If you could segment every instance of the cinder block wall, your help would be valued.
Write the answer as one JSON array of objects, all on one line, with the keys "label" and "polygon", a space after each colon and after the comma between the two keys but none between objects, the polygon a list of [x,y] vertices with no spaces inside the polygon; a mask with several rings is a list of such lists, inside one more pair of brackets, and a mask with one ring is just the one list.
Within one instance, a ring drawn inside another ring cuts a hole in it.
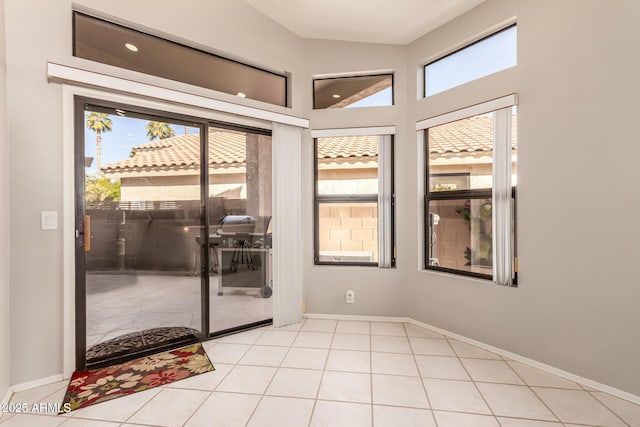
[{"label": "cinder block wall", "polygon": [[372,252],[374,260],[378,260],[378,246],[377,239],[378,228],[377,203],[350,204],[336,203],[334,204],[323,204],[319,210],[319,235],[320,251],[343,251]]}]

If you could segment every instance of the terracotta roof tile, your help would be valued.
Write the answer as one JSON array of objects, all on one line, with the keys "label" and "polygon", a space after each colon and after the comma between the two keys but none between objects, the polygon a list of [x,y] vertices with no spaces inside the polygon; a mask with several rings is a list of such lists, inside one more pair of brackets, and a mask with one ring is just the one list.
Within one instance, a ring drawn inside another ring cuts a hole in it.
[{"label": "terracotta roof tile", "polygon": [[[198,168],[200,155],[200,134],[186,134],[143,144],[132,148],[135,156],[103,166],[102,170],[108,173],[124,172],[129,170],[167,167]],[[493,128],[491,116],[476,116],[432,128],[429,132],[429,154],[487,152],[492,151]],[[320,138],[318,146],[318,154],[321,159],[341,159],[354,160],[378,156],[378,136],[353,136]],[[246,136],[241,133],[226,131],[211,132],[209,150],[211,159],[210,166],[239,165],[246,163],[246,153],[245,148]],[[515,119],[514,119],[513,149],[516,145]]]},{"label": "terracotta roof tile", "polygon": [[318,145],[318,157],[322,159],[342,159],[370,157],[374,157],[378,156],[378,144],[379,138],[376,136],[350,136],[348,137],[331,137],[319,138]]},{"label": "terracotta roof tile", "polygon": [[[455,153],[468,152],[488,152],[492,151],[493,145],[493,117],[489,115],[483,115],[460,120],[431,128],[428,132],[429,142],[429,154],[436,154]],[[512,122],[512,146],[515,150],[517,143],[517,132],[516,125],[517,121],[514,116]]]},{"label": "terracotta roof tile", "polygon": [[[183,167],[198,168],[200,155],[199,149],[200,139],[199,134],[188,134],[168,138],[136,146],[131,150],[136,154],[132,157],[103,166],[102,170],[108,173],[122,172],[135,169],[170,167]],[[321,158],[329,159],[373,157],[378,155],[377,136],[358,136],[356,137],[340,137],[322,138],[319,154]],[[246,163],[246,155],[245,146],[246,138],[244,134],[222,131],[218,131],[211,134],[209,150],[211,160],[210,165],[241,164]]]},{"label": "terracotta roof tile", "polygon": [[[132,157],[103,166],[102,170],[106,172],[120,172],[133,169],[171,167],[177,167],[198,168],[200,163],[200,134],[186,134],[151,142],[137,146],[131,150],[136,154]],[[209,144],[209,149],[212,165],[235,164],[246,162],[245,147],[246,138],[244,134],[229,132],[212,132]]]}]

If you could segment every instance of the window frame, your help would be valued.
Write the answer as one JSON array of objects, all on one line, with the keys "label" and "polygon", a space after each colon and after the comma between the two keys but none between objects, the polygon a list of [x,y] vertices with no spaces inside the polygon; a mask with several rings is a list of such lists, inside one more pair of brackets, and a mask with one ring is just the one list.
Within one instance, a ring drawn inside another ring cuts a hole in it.
[{"label": "window frame", "polygon": [[[424,229],[423,244],[424,250],[423,269],[429,270],[493,281],[493,274],[490,275],[445,267],[429,265],[429,239],[430,231],[428,211],[430,201],[455,200],[484,199],[491,199],[493,204],[492,189],[478,189],[476,190],[458,190],[437,192],[433,192],[431,197],[428,197],[426,193],[423,198],[423,225]],[[515,185],[512,188],[512,210],[513,244],[513,253],[514,257],[513,274],[511,286],[517,286],[517,261],[518,257],[517,252],[517,189]],[[441,194],[443,193],[456,193],[451,195]],[[433,196],[439,194],[441,196]]]},{"label": "window frame", "polygon": [[[497,257],[493,261],[493,270],[491,275],[433,265],[429,265],[430,253],[431,228],[429,222],[429,201],[483,199],[490,199],[493,207],[492,218],[496,211],[496,207],[494,195],[496,186],[500,186],[496,176],[495,155],[492,164],[493,184],[491,188],[439,191],[430,191],[430,182],[431,178],[429,157],[429,129],[441,125],[485,113],[495,113],[508,108],[511,114],[517,103],[517,98],[514,94],[513,103],[506,105],[501,105],[507,97],[459,110],[434,118],[436,123],[428,124],[432,119],[423,120],[417,124],[416,129],[423,132],[423,157],[424,167],[423,186],[424,190],[422,206],[423,210],[422,220],[423,234],[423,251],[422,268],[426,271],[435,271],[486,280],[496,283],[495,271],[501,267],[496,264],[500,262]],[[511,255],[511,278],[504,286],[517,287],[518,265],[517,240],[517,185],[511,185],[511,218],[509,222],[512,230]],[[494,254],[499,243],[492,231],[492,239],[494,247]],[[494,144],[496,144],[496,136],[498,132],[494,128]],[[511,126],[507,134],[511,135]],[[511,137],[508,143],[511,148]],[[495,225],[495,217],[491,220]],[[494,115],[494,125],[497,123]],[[495,103],[501,106],[496,107]],[[495,154],[495,145],[493,150]]]},{"label": "window frame", "polygon": [[456,85],[432,94],[427,94],[427,67],[435,63],[451,56],[464,50],[480,43],[496,35],[515,27],[516,29],[516,38],[517,36],[517,22],[513,22],[505,26],[500,27],[494,31],[487,34],[450,52],[431,60],[422,66],[422,98],[428,98],[452,89],[486,77],[508,69],[517,66],[517,44],[516,47],[516,65],[502,69]]},{"label": "window frame", "polygon": [[[352,262],[326,261],[320,261],[320,229],[319,225],[320,219],[319,215],[320,205],[324,203],[375,203],[378,210],[378,221],[380,221],[382,214],[380,210],[379,197],[379,193],[371,194],[361,194],[325,195],[318,194],[318,178],[319,174],[318,161],[318,139],[323,136],[313,136],[313,162],[314,177],[313,181],[314,193],[314,265],[374,267],[380,268],[380,262]],[[389,136],[391,145],[390,150],[391,155],[389,160],[390,166],[391,183],[390,206],[390,234],[387,238],[391,256],[389,268],[396,268],[395,221],[395,134],[375,134],[379,136]],[[382,158],[379,152],[378,169],[382,167],[380,160]],[[378,239],[383,238],[378,234]]]},{"label": "window frame", "polygon": [[[391,76],[391,105],[385,105],[369,106],[372,107],[390,107],[395,106],[395,73],[391,71],[387,72],[379,72],[368,74],[361,74],[345,75],[326,77],[312,77],[312,110],[326,110],[333,109],[328,107],[324,108],[316,108],[316,92],[315,85],[316,81],[337,80],[343,79],[358,78],[372,77]],[[342,110],[348,107],[342,107],[335,109]],[[356,107],[359,108],[368,108],[366,107]]]},{"label": "window frame", "polygon": [[284,91],[283,104],[271,102],[267,100],[247,96],[245,98],[271,105],[287,108],[291,108],[290,89],[291,81],[291,77],[290,73],[283,73],[274,71],[208,51],[200,47],[192,46],[183,42],[175,41],[149,31],[136,28],[120,23],[112,19],[105,18],[77,9],[72,9],[72,56],[86,60],[105,64],[111,66],[129,70],[159,77],[190,85],[231,95],[238,95],[230,91],[205,86],[182,79],[178,79],[155,73],[151,70],[140,71],[134,68],[127,68],[107,62],[81,56],[77,54],[78,37],[77,30],[77,17],[101,22],[139,35],[146,36],[177,47],[184,51],[191,51],[201,53],[209,57],[216,58],[228,63],[236,64],[265,74],[269,74],[283,79],[284,83],[283,88]]}]

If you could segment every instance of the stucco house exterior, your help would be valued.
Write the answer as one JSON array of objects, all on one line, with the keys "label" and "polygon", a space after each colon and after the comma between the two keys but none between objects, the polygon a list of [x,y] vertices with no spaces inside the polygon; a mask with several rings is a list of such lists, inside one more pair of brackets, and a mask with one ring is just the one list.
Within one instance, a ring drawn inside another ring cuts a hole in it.
[{"label": "stucco house exterior", "polygon": [[[100,169],[106,178],[121,180],[121,201],[130,207],[139,203],[160,202],[160,206],[171,208],[176,201],[199,200],[200,166],[200,134],[191,133],[162,139],[134,147],[129,158],[105,165]],[[430,184],[432,191],[460,190],[491,187],[493,144],[493,115],[480,115],[432,128],[428,135]],[[254,144],[269,137],[243,133],[225,129],[214,129],[211,135],[209,146],[209,196],[225,203],[226,212],[247,202],[247,190],[252,191],[252,174],[247,172],[247,157],[251,165],[271,161],[270,144]],[[377,193],[378,155],[379,136],[322,137],[317,144],[318,190],[321,194]],[[347,252],[377,260],[377,238],[378,228],[376,203],[354,205],[326,204],[320,206],[318,214],[320,219],[319,242],[321,253]],[[433,256],[441,266],[459,268],[467,263],[464,255],[467,248],[472,245],[468,222],[460,213],[465,200],[444,202],[437,210],[440,220],[434,231],[442,247],[451,248],[447,252],[434,250]],[[512,163],[514,186],[517,160],[516,121],[513,117]],[[270,191],[261,189],[261,198],[270,198]],[[270,210],[257,212],[254,208],[252,214],[270,214]],[[270,180],[256,180],[263,183]]]}]

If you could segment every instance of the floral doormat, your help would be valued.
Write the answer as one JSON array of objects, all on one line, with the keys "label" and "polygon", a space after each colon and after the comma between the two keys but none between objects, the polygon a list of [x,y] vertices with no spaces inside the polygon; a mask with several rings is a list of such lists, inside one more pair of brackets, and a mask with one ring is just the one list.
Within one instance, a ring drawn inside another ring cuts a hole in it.
[{"label": "floral doormat", "polygon": [[125,363],[98,369],[73,372],[62,406],[66,412],[70,411],[174,382],[189,377],[215,370],[201,344],[192,345],[169,351],[133,360]]}]

